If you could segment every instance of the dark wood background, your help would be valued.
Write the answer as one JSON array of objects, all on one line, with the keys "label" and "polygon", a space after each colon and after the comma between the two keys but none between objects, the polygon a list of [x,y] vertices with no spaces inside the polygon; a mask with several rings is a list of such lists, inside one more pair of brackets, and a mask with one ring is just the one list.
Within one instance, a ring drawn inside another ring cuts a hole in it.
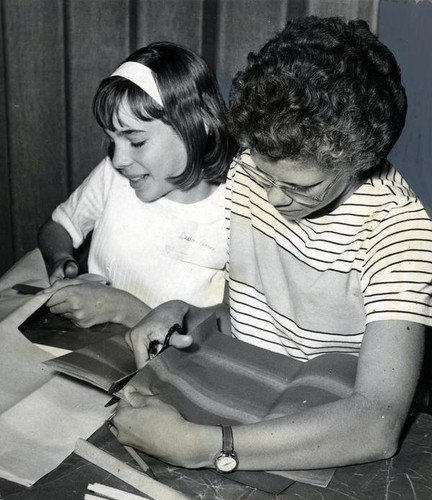
[{"label": "dark wood background", "polygon": [[[201,54],[216,72],[226,98],[231,78],[244,64],[247,53],[257,48],[285,24],[287,18],[309,14],[326,15],[340,14],[348,18],[365,18],[371,20],[373,28],[385,33],[387,43],[398,51],[413,65],[412,51],[422,40],[418,31],[419,21],[432,23],[432,4],[384,0],[277,0],[0,0],[0,275],[25,253],[35,247],[37,229],[49,216],[54,207],[66,198],[103,156],[102,135],[91,113],[91,101],[99,81],[110,74],[131,51],[152,41],[169,40],[183,44]],[[396,156],[409,166],[410,181],[424,189],[430,160],[431,110],[430,80],[415,90],[418,102],[405,144]],[[415,79],[417,70],[423,71],[425,60],[431,57],[430,43],[411,75]],[[420,124],[423,136],[419,139],[416,128],[418,112],[429,114]],[[424,177],[418,177],[410,165],[415,162]],[[394,25],[394,13],[399,16],[401,25]],[[431,192],[430,184],[425,193]]]}]

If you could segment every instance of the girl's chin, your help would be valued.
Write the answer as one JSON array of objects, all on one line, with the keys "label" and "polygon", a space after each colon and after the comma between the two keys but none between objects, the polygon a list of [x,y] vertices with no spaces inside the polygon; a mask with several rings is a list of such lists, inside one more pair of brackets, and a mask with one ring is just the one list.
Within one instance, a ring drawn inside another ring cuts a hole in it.
[{"label": "girl's chin", "polygon": [[277,209],[280,214],[286,219],[290,221],[294,221],[302,219],[306,217],[310,214],[310,211],[300,210],[287,210]]},{"label": "girl's chin", "polygon": [[150,194],[142,191],[135,190],[135,193],[138,199],[143,202],[151,202],[156,200],[160,198],[162,196],[150,196]]},{"label": "girl's chin", "polygon": [[152,202],[164,197],[172,201],[177,201],[182,202],[182,198],[185,197],[184,193],[176,188],[169,184],[166,185],[161,183],[153,182],[145,184],[145,180],[138,185],[132,186],[138,199],[144,202]]}]

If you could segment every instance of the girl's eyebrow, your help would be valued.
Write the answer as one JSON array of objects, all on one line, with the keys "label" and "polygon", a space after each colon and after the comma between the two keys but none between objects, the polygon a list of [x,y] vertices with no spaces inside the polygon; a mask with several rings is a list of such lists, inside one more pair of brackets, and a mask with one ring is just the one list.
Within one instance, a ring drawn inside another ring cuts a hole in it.
[{"label": "girl's eyebrow", "polygon": [[323,183],[325,179],[322,180],[317,182],[313,184],[307,184],[307,185],[292,183],[284,181],[277,181],[283,185],[286,185],[295,188],[305,189],[309,188],[313,188],[318,186]]},{"label": "girl's eyebrow", "polygon": [[145,133],[145,130],[141,129],[128,129],[124,130],[116,131],[117,134],[121,136],[129,135],[134,134],[141,133]]},{"label": "girl's eyebrow", "polygon": [[139,133],[144,133],[147,131],[143,129],[132,129],[116,130],[118,129],[111,130],[107,128],[103,129],[103,130],[105,134],[110,134],[108,133],[115,134],[121,136],[129,135]]}]

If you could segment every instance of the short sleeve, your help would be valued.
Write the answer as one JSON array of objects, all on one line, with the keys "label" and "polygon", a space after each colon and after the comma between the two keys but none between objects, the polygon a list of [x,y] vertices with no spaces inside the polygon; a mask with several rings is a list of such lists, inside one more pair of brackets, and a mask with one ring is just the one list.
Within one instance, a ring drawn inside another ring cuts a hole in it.
[{"label": "short sleeve", "polygon": [[227,242],[227,255],[225,273],[225,279],[228,283],[229,279],[229,262],[230,234],[231,208],[232,204],[232,197],[233,187],[235,172],[235,164],[233,161],[227,173],[226,187],[225,192],[225,218],[226,222]]},{"label": "short sleeve", "polygon": [[101,217],[115,172],[109,159],[105,158],[88,176],[78,188],[71,194],[67,200],[59,205],[52,213],[52,220],[63,226],[70,235],[73,241],[73,246],[76,248],[80,246],[89,232],[93,230],[96,223]]},{"label": "short sleeve", "polygon": [[404,206],[397,206],[389,210],[383,218],[372,230],[368,240],[368,247],[366,251],[361,280],[363,289],[367,323],[380,320],[402,320],[420,323],[428,326],[432,325],[432,222],[422,205],[417,201],[408,201]]}]

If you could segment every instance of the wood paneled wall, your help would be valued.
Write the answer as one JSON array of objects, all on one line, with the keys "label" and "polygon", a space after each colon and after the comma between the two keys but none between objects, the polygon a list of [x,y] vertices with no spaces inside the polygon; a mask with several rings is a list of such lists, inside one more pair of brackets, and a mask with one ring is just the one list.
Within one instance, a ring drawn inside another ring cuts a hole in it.
[{"label": "wood paneled wall", "polygon": [[157,40],[168,40],[183,44],[201,54],[217,73],[223,92],[227,96],[231,78],[244,64],[247,53],[258,48],[271,36],[283,27],[287,18],[309,14],[326,15],[342,14],[350,18],[371,16],[372,27],[376,21],[378,0],[178,0],[0,0],[0,275],[4,272],[22,255],[36,246],[37,229],[49,216],[56,205],[67,197],[103,156],[102,134],[92,116],[91,101],[99,81],[111,73],[122,60],[138,47]]}]

